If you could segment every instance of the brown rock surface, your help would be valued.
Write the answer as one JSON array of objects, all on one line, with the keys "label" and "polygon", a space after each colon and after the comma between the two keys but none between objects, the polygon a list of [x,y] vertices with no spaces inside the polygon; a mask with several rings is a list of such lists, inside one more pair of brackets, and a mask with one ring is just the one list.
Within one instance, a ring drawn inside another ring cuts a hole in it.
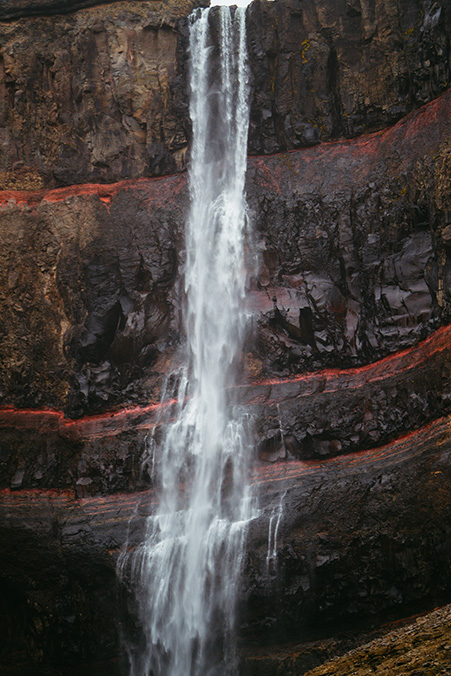
[{"label": "brown rock surface", "polygon": [[[65,15],[27,17],[0,22],[0,187],[26,189],[95,181],[108,182],[129,178],[164,174],[183,169],[190,126],[188,115],[188,57],[187,16],[194,7],[208,4],[202,0],[145,0],[114,2],[69,12],[91,0],[21,0],[14,13],[68,11]],[[267,153],[307,146],[326,140],[350,137],[385,127],[441,94],[451,82],[449,46],[451,31],[451,12],[446,0],[373,0],[369,1],[321,0],[255,0],[248,11],[248,32],[252,93],[252,104],[249,148],[252,153]],[[2,3],[3,15],[11,17],[11,2]],[[218,21],[218,10],[212,12],[212,21]]]},{"label": "brown rock surface", "polygon": [[169,173],[183,167],[183,149],[186,144],[185,130],[175,102],[178,83],[177,50],[178,46],[177,21],[201,3],[175,0],[167,2],[150,0],[143,2],[120,2],[99,6],[60,16],[25,18],[0,24],[0,188],[39,188],[93,180],[107,182],[122,178]]},{"label": "brown rock surface", "polygon": [[[253,96],[250,146],[253,153],[295,148],[382,128],[435,98],[385,131],[249,161],[247,193],[257,240],[258,273],[248,274],[254,324],[241,365],[247,382],[230,394],[256,414],[260,459],[254,482],[261,495],[261,512],[251,527],[241,610],[240,639],[251,649],[243,674],[302,674],[336,653],[314,649],[283,660],[259,656],[262,644],[328,639],[346,626],[352,633],[451,600],[451,449],[449,408],[451,292],[450,220],[451,206],[451,90],[436,98],[449,84],[450,11],[445,0],[347,0],[280,0],[254,3],[248,14]],[[148,177],[181,169],[189,131],[186,103],[186,19],[193,2],[115,2],[78,10],[78,0],[20,0],[18,13],[70,11],[66,14],[0,22],[0,403],[0,633],[8,638],[8,651],[0,654],[6,673],[59,675],[125,673],[116,621],[122,616],[124,635],[140,644],[126,576],[118,598],[116,564],[120,550],[139,541],[154,498],[146,470],[148,433],[157,419],[161,382],[183,345],[182,299],[183,229],[188,200],[186,176]]]},{"label": "brown rock surface", "polygon": [[[450,164],[450,92],[386,131],[351,142],[334,143],[267,158],[252,158],[249,163],[247,191],[258,242],[259,275],[249,283],[256,321],[247,359],[249,377],[258,380],[283,378],[310,370],[357,367],[413,345],[450,320],[451,264],[441,233],[448,223],[451,194],[447,178]],[[109,185],[85,185],[51,191],[0,191],[0,331],[3,359],[0,368],[1,403],[23,408],[50,406],[77,415],[103,411],[129,404],[145,404],[158,400],[158,380],[167,369],[167,361],[181,341],[180,288],[184,255],[182,235],[188,196],[184,174]]]},{"label": "brown rock surface", "polygon": [[[448,351],[451,337],[451,325],[436,332],[420,345],[362,368],[347,370],[327,370],[283,380],[273,380],[235,388],[229,395],[255,417],[258,460],[272,463],[290,458],[306,459],[331,457],[364,447],[368,448],[415,429],[449,411],[450,371]],[[150,431],[155,430],[154,441],[159,439],[162,404],[151,404],[146,406],[125,408],[116,412],[70,420],[57,411],[41,410],[0,409],[0,488],[22,489],[72,489],[78,497],[146,489],[152,481],[146,462],[148,447],[146,440]]]},{"label": "brown rock surface", "polygon": [[439,233],[448,225],[451,194],[448,178],[450,169],[451,93],[447,92],[440,99],[418,110],[390,129],[347,142],[323,144],[307,150],[254,159],[250,164],[248,174],[248,196],[260,240],[261,264],[255,301],[262,314],[257,339],[257,351],[266,375],[300,371],[318,364],[352,366],[410,344],[428,327],[436,326],[438,317],[450,316],[450,259]]},{"label": "brown rock surface", "polygon": [[[70,391],[77,392],[73,403],[77,409],[94,406],[94,410],[111,408],[112,396],[116,403],[140,399],[144,404],[158,396],[158,392],[152,393],[155,383],[155,372],[160,375],[166,366],[157,360],[168,350],[178,330],[174,325],[179,281],[177,274],[181,245],[179,238],[186,205],[186,182],[184,176],[174,176],[161,181],[150,180],[101,188],[95,186],[24,195],[5,193],[1,218],[1,256],[5,264],[1,295],[5,310],[2,318],[3,376],[3,392],[21,393],[22,405],[41,405],[63,408],[70,403]],[[144,376],[143,389],[135,388],[127,394],[128,385]]]},{"label": "brown rock surface", "polygon": [[253,75],[253,101],[251,114],[250,145],[253,152],[267,153],[309,145],[330,139],[354,136],[392,124],[410,111],[436,97],[448,87],[451,80],[450,59],[451,9],[448,0],[315,0],[285,0],[272,3],[256,0],[250,7],[248,25],[251,70]]},{"label": "brown rock surface", "polygon": [[417,618],[415,622],[405,627],[394,630],[386,635],[352,651],[347,654],[311,671],[307,672],[305,676],[369,676],[373,674],[380,676],[418,676],[422,674],[439,674],[443,676],[451,674],[451,605],[422,617]]}]

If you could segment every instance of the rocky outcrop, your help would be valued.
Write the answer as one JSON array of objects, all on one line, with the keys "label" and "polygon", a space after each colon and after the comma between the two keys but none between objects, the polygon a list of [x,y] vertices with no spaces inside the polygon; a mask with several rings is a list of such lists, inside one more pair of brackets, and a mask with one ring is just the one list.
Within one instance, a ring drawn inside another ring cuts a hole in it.
[{"label": "rocky outcrop", "polygon": [[[449,92],[389,130],[351,142],[336,143],[268,158],[253,158],[249,164],[247,192],[257,238],[259,273],[250,280],[255,327],[246,358],[249,380],[284,378],[312,369],[358,367],[415,344],[450,319],[449,278],[451,267],[446,240],[441,236],[448,224],[450,204],[449,168],[450,98]],[[76,417],[121,407],[159,401],[159,381],[182,338],[180,282],[184,258],[182,232],[188,199],[185,175],[102,186],[89,185],[51,191],[1,193],[1,248],[0,285],[2,360],[0,375],[3,405],[22,407],[54,407]]]},{"label": "rocky outcrop", "polygon": [[[254,417],[257,441],[256,455],[264,464],[292,458],[308,459],[335,456],[374,446],[395,437],[402,431],[414,430],[450,410],[450,381],[448,352],[451,330],[448,326],[417,347],[359,369],[326,371],[302,375],[290,379],[261,382],[235,388],[229,394]],[[56,411],[0,409],[0,486],[14,490],[47,489],[72,490],[79,497],[147,489],[151,481],[146,463],[149,447],[148,438],[153,429],[159,432],[164,404],[155,404],[142,407],[133,407],[106,414],[71,420]]]},{"label": "rocky outcrop", "polygon": [[178,35],[176,29],[177,21],[203,2],[174,1],[166,2],[150,0],[143,2],[118,2],[60,16],[28,18],[0,24],[0,89],[2,100],[0,112],[0,188],[36,188],[94,181],[109,182],[126,178],[174,172],[184,167],[184,154],[187,141],[183,115],[179,114],[177,101],[186,101],[177,63]]},{"label": "rocky outcrop", "polygon": [[[261,497],[261,511],[251,528],[241,604],[240,640],[243,644],[243,673],[303,673],[333,654],[331,647],[305,647],[305,640],[321,641],[346,626],[355,636],[363,628],[449,601],[451,460],[449,339],[451,334],[451,94],[448,90],[450,13],[446,2],[284,0],[268,3],[256,1],[248,12],[252,97],[250,148],[253,153],[285,152],[250,158],[246,188],[255,243],[248,248],[248,290],[253,326],[239,365],[241,381],[228,395],[254,415],[257,438],[254,484]],[[2,674],[126,674],[119,633],[136,646],[141,638],[125,570],[119,589],[116,568],[119,553],[139,541],[155,496],[147,467],[150,430],[158,453],[162,381],[183,354],[183,230],[188,204],[188,185],[182,170],[190,129],[187,113],[187,14],[197,2],[105,2],[76,12],[77,0],[24,0],[20,3],[2,2],[0,32],[0,272],[0,560],[1,634],[9,639]],[[260,651],[263,643],[287,643],[303,644],[284,662]]]},{"label": "rocky outcrop", "polygon": [[436,97],[447,88],[451,79],[449,38],[451,31],[451,10],[446,0],[336,0],[286,0],[272,3],[256,0],[249,10],[250,59],[253,78],[253,98],[250,133],[250,146],[253,152],[268,153],[315,144],[325,140],[343,137],[348,138],[393,124],[412,110]]},{"label": "rocky outcrop", "polygon": [[407,626],[389,631],[382,637],[372,641],[358,650],[354,650],[342,657],[308,674],[308,676],[347,676],[351,671],[357,676],[361,676],[367,672],[370,664],[372,669],[376,668],[384,676],[415,676],[419,670],[431,668],[437,670],[446,675],[450,673],[449,636],[451,628],[451,607],[448,605],[425,615],[418,617]]},{"label": "rocky outcrop", "polygon": [[441,234],[448,225],[451,194],[449,183],[451,100],[449,91],[441,99],[421,109],[387,131],[359,138],[351,143],[324,144],[310,150],[254,160],[249,167],[249,199],[260,241],[262,261],[259,280],[258,306],[264,314],[258,339],[262,357],[272,366],[265,373],[286,373],[321,364],[348,366],[372,360],[388,352],[408,345],[449,316],[448,252]]}]

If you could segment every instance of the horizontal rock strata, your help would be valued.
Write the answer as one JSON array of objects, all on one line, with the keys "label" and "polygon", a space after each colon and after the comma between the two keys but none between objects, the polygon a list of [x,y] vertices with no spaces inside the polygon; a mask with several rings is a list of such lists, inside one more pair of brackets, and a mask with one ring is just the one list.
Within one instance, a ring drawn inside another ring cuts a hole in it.
[{"label": "horizontal rock strata", "polygon": [[[364,624],[374,625],[400,610],[406,615],[421,607],[421,601],[429,607],[449,598],[449,576],[446,571],[451,554],[448,525],[441,521],[450,508],[450,455],[449,418],[444,418],[385,447],[321,462],[279,464],[262,471],[263,495],[270,503],[266,515],[278,516],[278,504],[283,506],[283,516],[277,532],[277,557],[268,552],[268,521],[256,527],[247,565],[247,600],[244,610],[249,634],[269,643],[331,635],[347,627],[362,628]],[[257,544],[260,536],[261,550]]]},{"label": "horizontal rock strata", "polygon": [[[451,445],[449,340],[451,329],[451,105],[449,43],[451,14],[446,0],[338,0],[255,0],[248,13],[252,108],[247,183],[249,218],[256,236],[248,251],[248,293],[254,323],[238,365],[243,380],[228,395],[254,415],[257,439],[254,486],[261,496],[261,512],[250,528],[246,577],[241,600],[240,638],[246,646],[243,674],[304,672],[322,661],[325,653],[303,652],[282,665],[270,656],[260,660],[262,645],[324,639],[346,626],[353,632],[451,600]],[[189,197],[184,165],[190,130],[187,105],[187,16],[196,3],[189,0],[92,3],[88,0],[5,0],[0,7],[0,570],[0,634],[7,637],[9,652],[0,668],[24,674],[125,674],[119,633],[140,642],[126,575],[119,590],[116,565],[120,551],[138,543],[155,500],[147,469],[149,433],[152,429],[158,452],[161,384],[183,353],[183,232]]]},{"label": "horizontal rock strata", "polygon": [[[449,305],[451,268],[446,235],[450,210],[450,93],[416,112],[389,130],[350,142],[327,144],[307,150],[250,160],[247,191],[257,237],[258,276],[251,272],[249,283],[255,322],[245,361],[250,380],[278,379],[309,370],[358,367],[415,344],[450,319]],[[76,416],[109,410],[122,405],[157,402],[162,374],[168,371],[168,359],[180,343],[182,328],[180,285],[184,260],[183,226],[189,197],[184,174],[104,186],[87,185],[49,191],[0,191],[0,334],[3,358],[0,368],[1,403],[24,408],[50,406]]]},{"label": "horizontal rock strata", "polygon": [[[450,367],[448,354],[451,330],[450,326],[440,330],[419,346],[359,369],[327,371],[302,375],[295,378],[262,382],[230,390],[230,396],[253,415],[258,439],[258,455],[262,462],[273,462],[294,457],[304,459],[339,455],[355,449],[372,446],[418,427],[450,410]],[[153,404],[143,407],[132,407],[112,413],[72,420],[55,411],[6,409],[0,410],[0,487],[19,489],[42,488],[74,489],[79,497],[121,491],[130,491],[146,487],[150,479],[144,464],[147,451],[146,437],[159,423],[162,404]]]},{"label": "horizontal rock strata", "polygon": [[[242,614],[242,635],[259,643],[323,637],[354,622],[372,624],[383,618],[407,614],[412,606],[429,606],[451,597],[448,572],[451,561],[449,525],[451,521],[451,455],[450,418],[444,418],[385,447],[321,462],[288,462],[259,469],[254,480],[262,495],[262,512],[251,529]],[[55,666],[71,660],[104,659],[120,652],[116,625],[119,609],[115,588],[115,559],[129,537],[129,547],[141,537],[145,518],[152,506],[152,493],[77,499],[73,491],[5,491],[0,491],[0,568],[9,593],[4,602],[10,608],[28,609],[27,613],[12,614],[17,642],[39,661],[44,656]],[[278,527],[277,552],[268,558],[268,528],[281,503],[284,511]],[[126,631],[133,630],[132,614],[123,626]],[[311,661],[297,667],[314,667]]]},{"label": "horizontal rock strata", "polygon": [[451,111],[450,94],[446,93],[442,98],[416,112],[389,130],[350,142],[322,145],[310,150],[254,159],[249,166],[248,191],[257,231],[260,235],[261,264],[256,302],[265,317],[259,321],[258,338],[265,374],[293,372],[321,364],[348,366],[368,361],[409,344],[449,313],[448,253],[441,235],[448,223],[451,194],[448,178]]}]

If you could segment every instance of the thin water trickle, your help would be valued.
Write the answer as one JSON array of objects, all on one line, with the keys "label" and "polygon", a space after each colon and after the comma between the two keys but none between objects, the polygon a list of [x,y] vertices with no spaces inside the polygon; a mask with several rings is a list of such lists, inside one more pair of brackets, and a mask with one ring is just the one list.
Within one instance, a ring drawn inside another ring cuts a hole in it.
[{"label": "thin water trickle", "polygon": [[242,350],[247,318],[245,303],[246,266],[245,251],[249,236],[244,192],[249,114],[246,57],[245,10],[222,7],[215,10],[219,15],[219,45],[213,46],[210,30],[211,10],[197,10],[190,18],[190,112],[193,128],[193,138],[189,178],[191,205],[186,227],[186,365],[174,380],[177,390],[165,392],[168,400],[175,396],[176,404],[163,408],[167,423],[162,441],[152,440],[151,457],[145,460],[151,466],[159,500],[157,511],[147,520],[145,541],[132,553],[121,556],[122,573],[126,570],[137,592],[144,647],[130,651],[131,676],[224,676],[236,673],[233,637],[237,596],[248,524],[254,513],[250,482],[251,442],[248,417],[228,401],[227,388],[233,383],[237,360]]},{"label": "thin water trickle", "polygon": [[269,573],[274,572],[274,568],[277,568],[278,544],[278,538],[281,522],[284,512],[284,503],[287,492],[286,490],[280,497],[278,505],[272,509],[269,517],[268,530],[268,544],[266,560],[266,572]]}]

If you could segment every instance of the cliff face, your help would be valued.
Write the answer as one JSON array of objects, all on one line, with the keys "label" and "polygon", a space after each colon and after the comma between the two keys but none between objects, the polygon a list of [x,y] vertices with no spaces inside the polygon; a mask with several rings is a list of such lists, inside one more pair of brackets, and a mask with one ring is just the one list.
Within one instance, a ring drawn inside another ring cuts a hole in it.
[{"label": "cliff face", "polygon": [[[249,261],[249,298],[254,321],[240,364],[243,379],[231,395],[254,415],[257,434],[255,482],[261,486],[263,514],[250,535],[240,630],[245,645],[321,638],[343,626],[376,623],[450,600],[450,378],[451,180],[450,12],[446,2],[255,1],[248,11],[252,101],[250,153],[246,188],[256,242]],[[145,466],[146,436],[157,422],[161,383],[183,347],[183,230],[189,199],[183,156],[191,133],[187,113],[187,14],[196,3],[147,1],[104,3],[26,0],[1,4],[0,31],[0,267],[0,511],[0,577],[10,654],[24,655],[24,670],[51,664],[63,674],[114,655],[114,664],[83,667],[89,674],[124,673],[117,624],[120,615],[132,640],[138,638],[131,600],[117,598],[115,561],[128,536],[139,537],[153,498]],[[282,504],[278,557],[268,558],[268,528]],[[322,647],[313,659],[302,650],[293,659],[298,674],[322,661]],[[262,663],[251,649],[244,670],[256,674]],[[291,661],[281,667],[265,656],[268,673],[289,673]]]},{"label": "cliff face", "polygon": [[317,143],[321,140],[343,137],[348,138],[392,124],[412,110],[436,97],[446,89],[450,80],[449,41],[451,19],[447,3],[421,0],[339,0],[332,2],[321,0],[293,0],[271,3],[258,0],[252,4],[250,12],[250,49],[254,88],[250,140],[252,151],[259,153],[268,153]]},{"label": "cliff face", "polygon": [[[385,447],[319,463],[286,462],[261,467],[254,478],[262,497],[262,513],[249,534],[249,546],[241,607],[240,640],[246,651],[242,674],[301,674],[334,654],[333,640],[318,641],[349,629],[356,633],[384,621],[433,607],[450,597],[451,452],[450,417]],[[142,536],[145,516],[152,510],[152,492],[77,498],[71,490],[3,490],[0,495],[0,527],[3,615],[6,626],[2,635],[11,635],[10,646],[16,651],[14,671],[10,660],[3,666],[2,674],[29,674],[31,657],[35,660],[32,673],[41,674],[39,664],[52,665],[57,674],[74,674],[81,669],[90,676],[128,673],[120,657],[118,617],[121,617],[120,632],[139,642],[132,601],[123,589],[118,599],[114,564],[127,537],[131,546]],[[278,555],[268,561],[269,516],[276,514],[281,500],[285,512],[278,531]],[[103,463],[107,465],[110,457],[103,444]],[[27,662],[20,672],[20,657],[25,653]],[[353,645],[350,636],[344,644]]]},{"label": "cliff face", "polygon": [[[183,0],[106,3],[75,12],[69,10],[95,3],[88,1],[24,0],[20,3],[2,3],[0,17],[13,17],[0,25],[0,89],[3,101],[0,111],[0,188],[28,189],[94,181],[107,182],[143,176],[167,174],[183,168],[190,127],[187,104],[187,32],[186,17],[193,7],[207,3]],[[248,15],[249,52],[253,95],[250,134],[250,152],[267,153],[313,145],[320,141],[351,137],[387,126],[442,93],[451,79],[449,56],[450,13],[445,0],[345,2],[287,0],[274,2],[254,1]],[[14,17],[45,12],[69,13],[19,19]]]},{"label": "cliff face", "polygon": [[[247,189],[257,237],[260,262],[258,276],[249,283],[256,324],[245,359],[251,381],[288,377],[309,370],[362,366],[415,343],[449,321],[449,260],[446,236],[448,223],[450,106],[448,93],[389,130],[354,141],[331,144],[287,154],[250,160]],[[100,412],[122,405],[157,403],[159,381],[182,336],[180,285],[184,257],[182,233],[188,198],[185,174],[103,186],[90,185],[52,191],[2,192],[2,343],[4,358],[1,371],[4,404],[25,408],[51,406],[75,416]]]},{"label": "cliff face", "polygon": [[129,177],[169,173],[184,167],[183,150],[187,142],[183,119],[175,102],[184,100],[177,62],[178,35],[175,27],[177,21],[200,2],[118,2],[73,13],[48,17],[25,18],[0,24],[0,90],[2,94],[2,108],[0,112],[0,188],[22,187],[26,189],[85,182],[91,180],[107,182]]}]

